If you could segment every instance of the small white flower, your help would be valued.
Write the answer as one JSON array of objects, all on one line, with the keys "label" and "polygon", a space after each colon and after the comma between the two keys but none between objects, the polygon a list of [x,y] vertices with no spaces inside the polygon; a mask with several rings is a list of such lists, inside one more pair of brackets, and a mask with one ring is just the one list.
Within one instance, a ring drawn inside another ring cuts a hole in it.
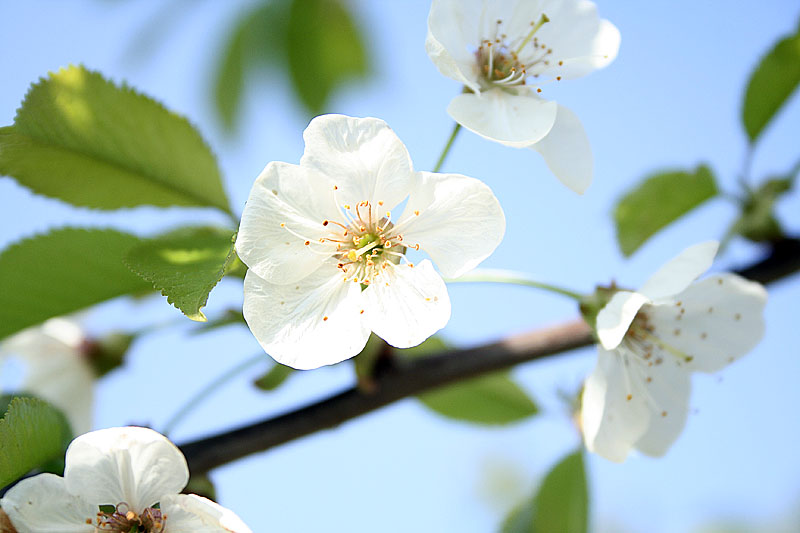
[{"label": "small white flower", "polygon": [[553,173],[568,187],[582,194],[591,183],[593,170],[591,150],[585,131],[573,112],[555,102],[539,98],[540,87],[535,83],[540,79],[556,82],[585,75],[608,64],[616,57],[620,41],[619,32],[609,21],[599,19],[595,4],[586,0],[433,0],[428,20],[427,53],[441,73],[461,83],[471,91],[455,97],[448,106],[448,114],[461,125],[483,137],[516,148],[532,148],[540,153]]},{"label": "small white flower", "polygon": [[20,388],[22,392],[26,392],[46,400],[59,409],[66,415],[74,434],[82,434],[92,429],[93,396],[95,375],[85,356],[88,341],[83,330],[77,323],[65,318],[55,318],[11,336],[0,344],[0,361],[9,358],[17,358],[25,364],[25,376]]},{"label": "small white flower", "polygon": [[[423,249],[446,277],[456,277],[475,267],[497,247],[505,230],[504,214],[490,189],[478,180],[461,175],[414,172],[406,147],[383,121],[372,118],[361,119],[337,115],[326,115],[313,119],[304,133],[305,151],[299,166],[280,162],[270,162],[255,182],[244,210],[236,243],[237,254],[249,268],[244,285],[244,316],[251,330],[264,349],[279,362],[295,368],[308,369],[338,362],[360,353],[372,331],[392,345],[403,348],[418,344],[446,325],[451,312],[446,286],[429,259],[411,264],[405,253]],[[395,209],[405,201],[405,208],[398,217]]]},{"label": "small white flower", "polygon": [[24,479],[10,489],[0,501],[0,505],[19,533],[65,533],[128,532],[136,530],[140,533],[249,533],[250,529],[233,512],[199,496],[178,494],[188,482],[189,474],[185,459],[177,447],[159,433],[146,428],[124,427],[95,431],[76,438],[67,449],[64,478],[48,473]]},{"label": "small white flower", "polygon": [[763,312],[767,297],[763,286],[729,273],[716,274],[694,283],[695,279],[710,267],[718,247],[717,242],[705,242],[688,248],[657,271],[637,292],[618,291],[598,314],[596,325],[600,342],[597,366],[585,383],[582,401],[581,421],[587,448],[613,461],[622,462],[633,447],[650,456],[662,456],[681,433],[687,419],[691,371],[715,372],[750,351],[762,338],[764,330]]}]

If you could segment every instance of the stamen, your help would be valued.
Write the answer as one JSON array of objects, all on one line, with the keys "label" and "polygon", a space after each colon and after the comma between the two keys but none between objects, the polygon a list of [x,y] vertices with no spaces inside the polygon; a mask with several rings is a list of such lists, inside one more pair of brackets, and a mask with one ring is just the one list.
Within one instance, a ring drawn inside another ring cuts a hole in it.
[{"label": "stamen", "polygon": [[515,53],[518,55],[528,43],[537,31],[546,23],[550,21],[550,20],[545,13],[542,13],[537,23],[531,23],[533,26],[531,30],[517,49]]}]

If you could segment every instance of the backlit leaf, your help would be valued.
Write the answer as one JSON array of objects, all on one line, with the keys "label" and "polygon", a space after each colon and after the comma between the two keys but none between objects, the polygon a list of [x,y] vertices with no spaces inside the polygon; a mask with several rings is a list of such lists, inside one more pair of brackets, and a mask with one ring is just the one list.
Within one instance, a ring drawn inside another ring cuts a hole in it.
[{"label": "backlit leaf", "polygon": [[717,186],[711,170],[706,165],[700,165],[693,171],[675,171],[659,172],[649,176],[634,189],[623,196],[618,202],[614,211],[618,243],[623,254],[628,257],[657,232],[669,224],[718,194]]},{"label": "backlit leaf", "polygon": [[209,206],[230,212],[215,158],[201,136],[187,120],[169,111],[160,104],[124,85],[120,87],[104,79],[100,74],[81,67],[70,67],[51,74],[31,87],[15,117],[14,125],[0,128],[0,173],[10,176],[37,193],[57,198],[79,206],[110,209],[142,205],[167,206]]}]

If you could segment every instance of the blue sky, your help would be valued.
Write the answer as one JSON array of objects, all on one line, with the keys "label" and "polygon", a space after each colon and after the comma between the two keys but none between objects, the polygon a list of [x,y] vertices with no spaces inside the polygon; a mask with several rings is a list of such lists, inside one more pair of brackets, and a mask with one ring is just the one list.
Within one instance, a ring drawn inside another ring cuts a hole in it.
[{"label": "blue sky", "polygon": [[[732,205],[717,199],[656,237],[627,261],[617,250],[610,213],[615,199],[649,172],[663,168],[691,168],[703,161],[711,165],[724,189],[733,190],[747,143],[739,121],[742,90],[758,58],[778,37],[797,27],[800,10],[794,1],[776,0],[741,10],[723,2],[663,1],[640,3],[600,1],[600,13],[620,28],[622,43],[618,59],[607,68],[582,79],[546,86],[543,95],[575,110],[587,130],[595,157],[595,182],[582,197],[561,186],[534,152],[503,147],[466,132],[458,138],[444,169],[481,178],[491,186],[504,207],[508,228],[503,244],[484,266],[522,270],[540,279],[586,291],[612,279],[635,287],[662,263],[692,243],[721,236],[736,213]],[[544,415],[505,429],[484,429],[441,419],[410,399],[338,427],[214,471],[221,502],[237,511],[255,531],[493,531],[504,512],[529,491],[548,466],[577,445],[578,438],[558,399],[558,390],[575,390],[594,364],[594,351],[589,348],[552,361],[524,365],[514,371],[519,381],[543,406]],[[800,497],[797,406],[800,402],[800,331],[796,325],[800,279],[793,278],[771,287],[765,340],[748,356],[718,375],[694,378],[693,413],[681,438],[663,460],[633,456],[621,466],[593,456],[589,461],[596,531],[681,532],[724,516],[764,524],[789,511]],[[7,125],[31,81],[61,66],[79,62],[117,81],[124,80],[192,120],[215,148],[235,210],[241,210],[255,176],[271,159],[297,163],[303,149],[301,133],[309,120],[290,98],[286,81],[261,77],[249,90],[241,132],[233,138],[224,137],[208,103],[211,69],[227,28],[248,1],[181,3],[187,12],[149,57],[130,60],[129,47],[159,1],[0,2],[0,124]],[[385,119],[405,142],[417,169],[431,169],[453,125],[444,110],[459,86],[438,73],[423,51],[429,2],[421,0],[352,1],[368,40],[377,73],[370,81],[339,93],[328,111]],[[148,422],[158,429],[197,388],[261,349],[245,328],[232,328],[198,336],[188,323],[151,335],[135,345],[126,366],[105,378],[98,391],[97,427]],[[516,287],[452,285],[453,316],[443,335],[457,345],[471,345],[576,316],[572,302]],[[203,210],[137,209],[111,214],[76,209],[29,193],[8,179],[0,179],[0,245],[60,225],[111,225],[146,236],[180,223],[224,222],[224,218]],[[173,435],[178,442],[323,397],[352,383],[352,372],[346,364],[296,376],[275,394],[258,393],[248,383],[270,364],[266,359],[198,408]],[[753,163],[754,179],[787,170],[796,160],[800,99],[794,98],[763,136]],[[112,302],[89,319],[95,331],[180,319],[180,314],[158,298],[141,302]],[[241,304],[240,285],[225,281],[211,295],[207,316]],[[759,252],[753,245],[736,241],[714,268],[738,265]],[[800,205],[796,192],[778,207],[789,231],[800,232]],[[503,488],[486,497],[488,480],[500,476]]]}]

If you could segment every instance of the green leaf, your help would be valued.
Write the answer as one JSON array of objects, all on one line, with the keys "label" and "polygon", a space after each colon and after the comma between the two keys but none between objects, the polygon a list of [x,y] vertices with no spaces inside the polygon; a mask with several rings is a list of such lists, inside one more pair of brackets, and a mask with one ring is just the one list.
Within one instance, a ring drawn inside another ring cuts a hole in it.
[{"label": "green leaf", "polygon": [[0,128],[0,173],[10,176],[37,193],[61,199],[78,206],[112,209],[142,205],[167,206],[210,206],[231,213],[214,156],[195,128],[185,119],[167,110],[160,104],[126,86],[119,87],[104,79],[100,74],[81,67],[69,67],[52,74],[32,86],[16,116],[13,126]]},{"label": "green leaf", "polygon": [[247,78],[256,67],[266,65],[285,54],[285,38],[288,15],[288,3],[284,0],[270,0],[243,15],[235,24],[227,39],[214,74],[213,91],[215,108],[227,132],[232,132],[237,127]]},{"label": "green leaf", "polygon": [[86,229],[64,228],[17,242],[0,253],[0,276],[3,286],[0,296],[0,339],[49,318],[70,313],[121,295],[143,294],[152,288],[128,269],[122,260],[131,248],[141,242],[136,236],[108,229]]},{"label": "green leaf", "polygon": [[774,213],[774,205],[780,198],[791,190],[793,182],[793,177],[787,178],[775,178],[767,180],[757,189],[751,192],[742,203],[742,211],[740,216],[733,224],[728,232],[728,236],[739,234],[745,238],[754,242],[773,242],[785,237],[784,232]]},{"label": "green leaf", "polygon": [[795,90],[800,82],[800,32],[779,40],[769,52],[763,57],[751,76],[746,91],[742,111],[742,118],[749,140],[753,143]]},{"label": "green leaf", "polygon": [[323,112],[333,91],[342,84],[366,76],[369,69],[367,52],[359,30],[343,2],[339,0],[293,0],[290,8],[287,33],[287,50],[290,77],[300,100],[313,115]]},{"label": "green leaf", "polygon": [[276,363],[262,376],[254,381],[254,385],[258,388],[265,391],[271,391],[276,389],[288,379],[294,372],[293,368],[280,364]]},{"label": "green leaf", "polygon": [[502,533],[586,533],[588,529],[588,491],[583,460],[582,450],[578,450],[564,458],[548,473],[535,496],[512,511],[506,519],[502,527]]},{"label": "green leaf", "polygon": [[504,425],[520,421],[538,413],[538,408],[525,392],[511,380],[506,372],[491,374],[445,386],[419,396],[423,404],[440,414],[450,418],[474,423],[490,425]]},{"label": "green leaf", "polygon": [[616,206],[614,213],[618,242],[623,254],[629,256],[661,229],[719,193],[711,168],[701,164],[692,172],[678,170],[656,173],[647,177],[640,185],[622,197]]},{"label": "green leaf", "polygon": [[63,414],[40,399],[19,397],[12,400],[9,405],[4,417],[0,421],[0,487],[4,487],[35,468],[58,459],[63,456],[66,446],[72,438],[70,426]]},{"label": "green leaf", "polygon": [[200,228],[184,228],[145,242],[131,249],[126,256],[125,260],[130,269],[149,282],[167,298],[169,303],[179,309],[190,319],[203,322],[207,319],[200,309],[206,305],[210,292],[224,275],[234,255],[232,232],[224,229],[202,227]]}]

